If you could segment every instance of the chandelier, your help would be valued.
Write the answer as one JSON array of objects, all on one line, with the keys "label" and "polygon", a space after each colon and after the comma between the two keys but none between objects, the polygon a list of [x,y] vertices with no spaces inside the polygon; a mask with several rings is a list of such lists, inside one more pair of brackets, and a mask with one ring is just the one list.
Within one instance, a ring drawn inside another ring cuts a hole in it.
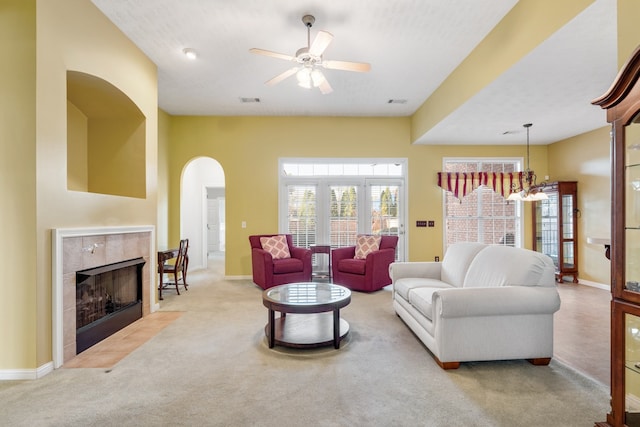
[{"label": "chandelier", "polygon": [[536,201],[541,200],[547,200],[548,196],[542,190],[546,185],[543,183],[539,185],[536,184],[536,176],[529,166],[529,130],[533,123],[527,123],[522,126],[525,127],[527,136],[527,146],[526,168],[523,174],[524,186],[519,188],[517,183],[512,184],[511,192],[507,199],[508,200]]}]

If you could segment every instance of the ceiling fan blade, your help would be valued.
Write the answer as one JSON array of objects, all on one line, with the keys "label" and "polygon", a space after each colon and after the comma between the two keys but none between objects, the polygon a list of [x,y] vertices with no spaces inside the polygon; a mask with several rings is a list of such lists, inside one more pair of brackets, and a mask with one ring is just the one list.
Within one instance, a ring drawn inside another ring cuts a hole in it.
[{"label": "ceiling fan blade", "polygon": [[320,57],[331,42],[334,36],[330,33],[325,31],[319,31],[309,49],[309,54]]},{"label": "ceiling fan blade", "polygon": [[327,79],[325,78],[318,87],[320,91],[323,95],[326,94],[333,92],[333,90]]},{"label": "ceiling fan blade", "polygon": [[294,61],[295,57],[288,55],[275,52],[262,49],[254,48],[252,48],[248,51],[255,54],[257,54],[272,57],[289,61]]},{"label": "ceiling fan blade", "polygon": [[325,60],[327,61],[322,61],[322,66],[328,69],[332,69],[348,71],[363,72],[368,72],[371,68],[370,64],[366,63],[361,63],[345,61]]},{"label": "ceiling fan blade", "polygon": [[284,80],[298,71],[298,67],[294,67],[290,69],[289,69],[266,82],[264,83],[269,86],[273,86]]}]

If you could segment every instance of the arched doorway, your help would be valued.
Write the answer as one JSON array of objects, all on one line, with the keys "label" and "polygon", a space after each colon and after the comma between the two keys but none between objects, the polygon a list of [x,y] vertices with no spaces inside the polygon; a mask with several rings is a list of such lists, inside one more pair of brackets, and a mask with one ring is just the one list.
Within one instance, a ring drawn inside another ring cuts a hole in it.
[{"label": "arched doorway", "polygon": [[[225,177],[221,164],[214,159],[206,157],[198,157],[189,162],[184,166],[181,182],[180,221],[181,238],[189,238],[189,269],[194,270],[207,268],[208,264],[209,253],[213,250],[218,257],[224,256],[225,227],[224,204],[225,196]],[[218,239],[214,242],[209,241],[213,239]]]}]

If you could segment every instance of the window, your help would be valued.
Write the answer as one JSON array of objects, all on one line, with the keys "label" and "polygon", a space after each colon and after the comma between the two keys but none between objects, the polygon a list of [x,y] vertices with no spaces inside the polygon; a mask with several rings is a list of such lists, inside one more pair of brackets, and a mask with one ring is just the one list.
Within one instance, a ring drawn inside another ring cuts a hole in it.
[{"label": "window", "polygon": [[[444,200],[443,204],[445,223],[444,243],[446,247],[457,242],[479,242],[489,244],[501,244],[522,247],[522,229],[521,204],[514,202],[509,202],[500,194],[485,186],[481,186],[474,191],[461,199],[457,199],[451,192],[444,191]],[[517,172],[520,168],[520,161],[509,159],[444,159],[443,166],[445,172]]]}]

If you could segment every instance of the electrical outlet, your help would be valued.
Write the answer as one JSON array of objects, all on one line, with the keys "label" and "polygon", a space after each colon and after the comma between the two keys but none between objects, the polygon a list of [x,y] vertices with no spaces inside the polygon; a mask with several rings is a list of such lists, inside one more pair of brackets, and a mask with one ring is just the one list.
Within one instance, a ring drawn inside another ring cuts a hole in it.
[{"label": "electrical outlet", "polygon": [[440,261],[440,257],[439,256],[435,256],[434,260],[435,262],[439,262]]},{"label": "electrical outlet", "polygon": [[427,227],[427,221],[422,220],[418,220],[417,222],[416,220],[416,227]]},{"label": "electrical outlet", "polygon": [[428,227],[434,227],[435,225],[435,221],[431,220],[429,221],[428,222]]},{"label": "electrical outlet", "polygon": [[246,221],[242,221],[241,224],[241,228],[246,228]]}]

